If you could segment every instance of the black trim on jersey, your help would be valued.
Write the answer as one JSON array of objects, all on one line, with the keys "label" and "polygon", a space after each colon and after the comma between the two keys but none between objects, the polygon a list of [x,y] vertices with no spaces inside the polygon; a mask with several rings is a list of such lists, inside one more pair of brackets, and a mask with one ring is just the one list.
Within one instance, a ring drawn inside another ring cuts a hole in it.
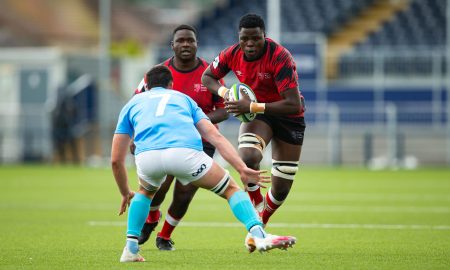
[{"label": "black trim on jersey", "polygon": [[261,54],[258,58],[252,60],[248,60],[246,57],[245,52],[243,52],[243,57],[246,62],[252,62],[260,60],[265,54],[267,50],[268,44],[269,43],[267,39],[265,39],[265,43],[263,48],[263,52]]},{"label": "black trim on jersey", "polygon": [[235,44],[234,46],[235,46],[232,50],[232,55],[235,55],[240,48],[239,44]]},{"label": "black trim on jersey", "polygon": [[284,79],[288,79],[292,78],[293,74],[293,69],[291,67],[283,66],[280,70],[278,74],[275,76],[275,80],[278,82],[280,82],[284,80]]},{"label": "black trim on jersey", "polygon": [[272,60],[272,58],[276,49],[279,46],[274,42],[269,42],[268,40],[269,46],[269,60]]},{"label": "black trim on jersey", "polygon": [[[172,66],[177,72],[184,73],[189,73],[195,71],[197,69],[201,66],[205,66],[203,60],[199,57],[195,57],[197,58],[199,62],[193,69],[185,71],[184,70],[180,70],[173,64],[174,56],[172,56],[169,61],[169,62],[168,66]],[[164,64],[167,60],[163,62]]]}]

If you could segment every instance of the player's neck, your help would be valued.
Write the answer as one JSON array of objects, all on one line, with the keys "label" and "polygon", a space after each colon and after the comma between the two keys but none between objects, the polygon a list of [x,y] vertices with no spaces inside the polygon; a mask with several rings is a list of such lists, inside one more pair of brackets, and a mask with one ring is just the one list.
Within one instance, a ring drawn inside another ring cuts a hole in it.
[{"label": "player's neck", "polygon": [[183,71],[188,71],[192,70],[197,66],[199,61],[197,57],[196,57],[193,59],[188,61],[184,61],[176,57],[174,57],[173,62],[174,67],[178,70]]}]

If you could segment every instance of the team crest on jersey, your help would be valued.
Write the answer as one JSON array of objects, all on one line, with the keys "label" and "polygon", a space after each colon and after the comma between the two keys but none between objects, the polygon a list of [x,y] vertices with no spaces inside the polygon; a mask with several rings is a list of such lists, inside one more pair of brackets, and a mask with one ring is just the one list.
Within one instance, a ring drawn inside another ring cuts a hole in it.
[{"label": "team crest on jersey", "polygon": [[271,77],[270,73],[268,73],[258,72],[257,75],[260,80],[268,79],[272,78]]},{"label": "team crest on jersey", "polygon": [[194,91],[198,93],[199,92],[203,92],[208,91],[206,87],[204,85],[200,84],[194,84]]},{"label": "team crest on jersey", "polygon": [[218,56],[214,59],[213,64],[214,69],[216,69],[218,67],[219,61],[219,56]]}]

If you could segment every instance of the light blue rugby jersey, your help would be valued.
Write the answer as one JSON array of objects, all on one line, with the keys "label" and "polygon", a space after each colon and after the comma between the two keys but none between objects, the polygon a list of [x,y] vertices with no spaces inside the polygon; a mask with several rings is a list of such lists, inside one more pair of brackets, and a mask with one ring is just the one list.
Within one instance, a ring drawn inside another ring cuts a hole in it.
[{"label": "light blue rugby jersey", "polygon": [[118,134],[127,134],[132,138],[134,134],[135,151],[135,155],[145,151],[170,148],[190,148],[202,151],[203,149],[201,137],[194,125],[203,118],[210,120],[205,114],[191,98],[180,92],[159,87],[155,87],[149,91],[135,95],[123,108],[120,113],[115,133]]}]

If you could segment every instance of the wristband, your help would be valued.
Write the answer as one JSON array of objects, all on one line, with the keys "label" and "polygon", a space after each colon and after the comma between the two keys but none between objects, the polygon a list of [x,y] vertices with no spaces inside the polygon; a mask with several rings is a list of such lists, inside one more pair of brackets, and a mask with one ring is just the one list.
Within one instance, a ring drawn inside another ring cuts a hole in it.
[{"label": "wristband", "polygon": [[223,98],[229,90],[229,89],[223,86],[221,86],[217,91],[219,96],[221,96]]},{"label": "wristband", "polygon": [[250,112],[253,113],[262,113],[260,114],[264,113],[265,109],[265,105],[266,105],[265,103],[261,103],[251,102],[250,105]]}]

